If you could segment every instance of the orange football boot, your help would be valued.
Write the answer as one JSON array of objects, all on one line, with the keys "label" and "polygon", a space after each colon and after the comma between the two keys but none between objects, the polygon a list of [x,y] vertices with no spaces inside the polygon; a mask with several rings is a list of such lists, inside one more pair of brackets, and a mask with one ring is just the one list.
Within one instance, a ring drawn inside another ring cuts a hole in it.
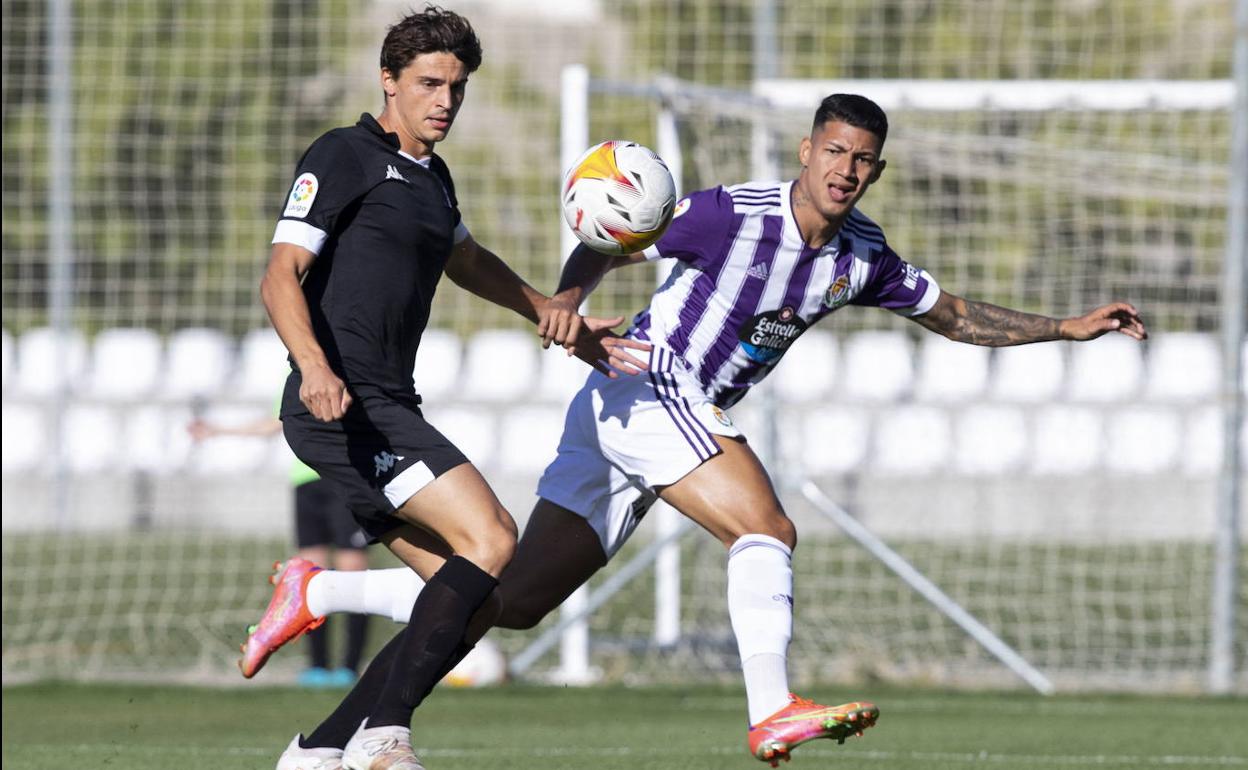
[{"label": "orange football boot", "polygon": [[851,735],[861,735],[864,730],[874,725],[879,718],[879,709],[871,703],[855,702],[829,707],[790,694],[790,704],[748,729],[748,749],[759,760],[769,762],[773,768],[778,766],[780,760],[788,761],[791,750],[801,744],[815,739],[830,738],[842,743]]},{"label": "orange football boot", "polygon": [[268,580],[276,587],[273,596],[259,623],[249,628],[246,642],[239,647],[244,656],[237,662],[244,678],[252,678],[264,665],[270,656],[284,645],[325,623],[326,617],[315,617],[307,610],[306,589],[310,578],[323,569],[319,566],[298,556],[284,562],[274,562],[274,573]]}]

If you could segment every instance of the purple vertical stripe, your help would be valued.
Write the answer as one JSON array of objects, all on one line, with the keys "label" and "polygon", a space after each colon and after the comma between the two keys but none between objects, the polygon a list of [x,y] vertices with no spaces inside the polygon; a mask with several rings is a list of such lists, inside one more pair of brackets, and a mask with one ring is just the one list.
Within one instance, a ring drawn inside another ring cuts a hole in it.
[{"label": "purple vertical stripe", "polygon": [[[803,245],[797,261],[786,286],[782,307],[789,307],[800,316],[801,307],[811,289],[811,280],[819,253],[819,251]],[[747,387],[762,366],[755,364],[741,368],[731,380],[731,386]],[[732,401],[739,400],[740,394]]]},{"label": "purple vertical stripe", "polygon": [[672,354],[660,347],[655,347],[654,353],[658,363],[652,366],[649,376],[655,389],[658,400],[699,459],[704,461],[717,454],[717,449],[705,428],[697,421],[687,400],[680,396],[671,374]]},{"label": "purple vertical stripe", "polygon": [[652,363],[651,368],[648,374],[655,389],[656,397],[686,441],[697,454],[701,456],[700,447],[690,436],[688,431],[676,414],[671,403],[665,396],[665,392],[661,373],[663,348],[655,348],[653,352],[659,363]]},{"label": "purple vertical stripe", "polygon": [[633,336],[644,341],[649,341],[649,331],[651,324],[651,313],[649,307],[638,314],[634,319],[631,332]]},{"label": "purple vertical stripe", "polygon": [[793,308],[795,312],[800,311],[802,305],[810,290],[810,283],[818,255],[818,251],[803,245],[798,259],[785,291],[784,300],[784,306]]},{"label": "purple vertical stripe", "polygon": [[733,308],[726,318],[713,343],[708,349],[699,369],[699,379],[705,386],[713,381],[715,374],[728,360],[738,346],[741,323],[757,314],[765,287],[772,278],[771,271],[781,244],[783,217],[776,215],[764,215],[760,236],[751,259],[751,267],[762,264],[768,269],[768,278],[763,278],[747,275],[733,303]]},{"label": "purple vertical stripe", "polygon": [[699,272],[679,313],[679,321],[676,328],[669,334],[667,343],[675,353],[682,356],[688,351],[690,335],[705,313],[710,297],[715,291],[718,281],[730,254],[731,245],[735,240],[745,219],[744,215],[733,214],[729,236],[725,242],[729,245],[729,252],[721,254],[713,272]]},{"label": "purple vertical stripe", "polygon": [[702,451],[695,450],[701,460],[706,460],[718,453],[718,448],[709,432],[696,417],[692,406],[686,397],[682,395],[673,373],[675,359],[669,351],[664,351],[663,358],[663,373],[659,377],[665,382],[665,389],[670,399],[675,414],[683,421],[700,446]]}]

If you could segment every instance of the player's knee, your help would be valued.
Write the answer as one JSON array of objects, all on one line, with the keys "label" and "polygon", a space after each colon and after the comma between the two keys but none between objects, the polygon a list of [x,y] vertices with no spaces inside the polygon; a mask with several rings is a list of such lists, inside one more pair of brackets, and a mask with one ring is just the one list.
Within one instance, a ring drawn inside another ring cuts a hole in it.
[{"label": "player's knee", "polygon": [[491,525],[475,529],[469,536],[468,541],[459,550],[460,554],[490,574],[497,576],[513,557],[516,549],[517,539],[517,530],[513,519],[505,511]]},{"label": "player's knee", "polygon": [[782,516],[776,524],[776,531],[772,536],[784,543],[792,550],[796,549],[797,541],[797,531],[791,520]]},{"label": "player's knee", "polygon": [[725,547],[730,548],[741,537],[752,534],[769,536],[783,543],[791,550],[795,549],[797,544],[797,533],[792,521],[781,513],[777,513],[762,520],[740,523],[736,526],[727,529],[721,539]]}]

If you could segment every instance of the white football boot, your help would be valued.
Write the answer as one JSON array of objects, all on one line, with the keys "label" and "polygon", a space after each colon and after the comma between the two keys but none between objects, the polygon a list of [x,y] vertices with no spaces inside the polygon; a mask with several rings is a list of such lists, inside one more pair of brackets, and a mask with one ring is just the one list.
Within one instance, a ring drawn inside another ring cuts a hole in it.
[{"label": "white football boot", "polygon": [[299,743],[301,736],[296,735],[279,759],[275,770],[343,770],[342,758],[344,753],[341,749],[329,748],[302,748]]},{"label": "white football boot", "polygon": [[410,729],[402,726],[385,726],[374,728],[366,728],[366,719],[346,745],[342,759],[344,770],[425,770],[412,748],[410,741]]}]

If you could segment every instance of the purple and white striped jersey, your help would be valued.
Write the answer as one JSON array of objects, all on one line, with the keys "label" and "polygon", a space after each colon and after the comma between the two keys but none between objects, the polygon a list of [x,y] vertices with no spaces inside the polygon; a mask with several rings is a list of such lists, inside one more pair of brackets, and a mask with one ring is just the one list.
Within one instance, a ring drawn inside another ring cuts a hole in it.
[{"label": "purple and white striped jersey", "polygon": [[806,246],[790,209],[791,182],[753,182],[695,192],[677,204],[674,219],[662,238],[644,253],[648,260],[669,256],[679,260],[668,278],[652,297],[649,307],[636,316],[628,335],[668,349],[686,364],[716,406],[729,407],[769,373],[796,338],[817,321],[846,304],[879,306],[907,316],[923,314],[933,307],[941,291],[930,274],[905,262],[887,245],[881,228],[855,209],[837,236],[819,250]]}]

